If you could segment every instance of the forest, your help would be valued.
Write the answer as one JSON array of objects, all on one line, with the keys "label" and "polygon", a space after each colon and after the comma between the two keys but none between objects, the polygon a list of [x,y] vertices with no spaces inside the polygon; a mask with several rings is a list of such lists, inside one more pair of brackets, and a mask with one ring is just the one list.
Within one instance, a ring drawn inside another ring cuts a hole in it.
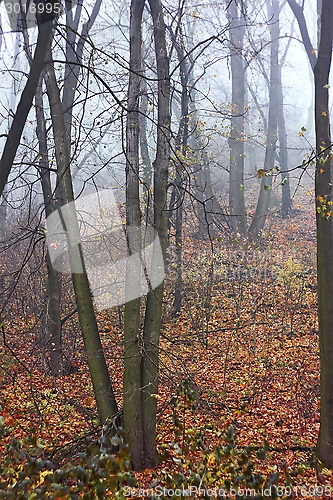
[{"label": "forest", "polygon": [[333,153],[330,120],[330,74],[333,38],[333,1],[327,0],[0,0],[0,499],[222,499],[333,498]]}]

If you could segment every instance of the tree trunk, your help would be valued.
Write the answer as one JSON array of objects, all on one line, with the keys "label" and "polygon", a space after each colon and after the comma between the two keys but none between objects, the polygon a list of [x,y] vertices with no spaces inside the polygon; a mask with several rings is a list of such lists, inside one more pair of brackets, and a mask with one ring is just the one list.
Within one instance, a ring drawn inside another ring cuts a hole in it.
[{"label": "tree trunk", "polygon": [[283,90],[281,74],[281,64],[279,70],[279,91],[278,102],[278,125],[279,147],[279,160],[281,173],[282,183],[282,193],[281,214],[283,218],[288,217],[289,212],[291,208],[290,187],[289,181],[288,160],[287,136],[284,113]]},{"label": "tree trunk", "polygon": [[[45,303],[45,317],[43,323],[43,330],[41,339],[42,347],[47,349],[49,353],[51,374],[54,376],[60,376],[63,370],[61,328],[61,274],[53,268],[48,250],[46,255],[47,281]],[[42,78],[40,78],[35,97],[37,131],[37,135],[39,146],[39,166],[44,202],[46,218],[56,209],[52,191],[49,167],[46,129],[43,105],[42,84]]]},{"label": "tree trunk", "polygon": [[[11,126],[7,137],[0,161],[0,195],[2,195],[9,176],[16,153],[19,146],[24,127],[33,102],[41,72],[44,65],[46,52],[48,46],[51,38],[52,28],[52,21],[41,23],[38,27],[38,36],[37,43],[33,59],[31,63],[28,79],[22,94]],[[36,7],[38,12],[39,1]],[[44,4],[40,2],[43,8]]]},{"label": "tree trunk", "polygon": [[[69,224],[66,233],[70,267],[81,329],[82,333],[98,411],[102,424],[117,413],[117,407],[100,339],[86,271],[80,242],[80,234],[75,207],[73,202],[74,198],[70,169],[70,162],[63,111],[60,95],[52,62],[45,67],[45,79],[50,106],[58,172],[58,183],[62,206],[66,205],[68,212],[68,218]],[[52,61],[51,50],[48,51],[48,60]]]},{"label": "tree trunk", "polygon": [[[94,22],[100,7],[101,0],[97,0],[89,20],[83,27],[79,41],[76,45],[77,32],[82,8],[81,2],[76,6],[75,19],[72,18],[72,9],[66,11],[67,23],[72,29],[67,30],[66,47],[65,83],[63,93],[63,101],[64,119],[67,132],[68,148],[70,152],[73,115],[73,105],[81,66],[69,64],[73,62],[81,62],[84,44],[89,30]],[[61,331],[61,274],[52,267],[48,250],[46,255],[47,275],[47,283],[45,317],[43,328],[42,340],[49,351],[51,372],[53,376],[62,375],[63,369]],[[46,213],[46,216],[50,215],[56,208],[53,198],[48,161],[46,131],[42,95],[42,82],[40,79],[36,92],[35,100],[36,106],[37,136],[39,143],[40,171],[42,188]]]},{"label": "tree trunk", "polygon": [[[141,254],[141,220],[139,190],[139,106],[141,86],[141,70],[142,16],[145,0],[131,0],[130,29],[130,68],[128,94],[128,107],[126,136],[126,220],[129,255]],[[131,457],[134,469],[138,470],[144,467],[144,452],[143,421],[141,395],[141,353],[140,330],[140,283],[141,273],[137,266],[128,260],[126,275],[126,290],[133,289],[138,290],[138,297],[125,303],[124,326],[124,369],[123,386],[124,400],[123,404],[124,422],[124,427],[131,445]]]},{"label": "tree trunk", "polygon": [[269,111],[267,131],[267,140],[264,167],[264,173],[262,176],[259,196],[255,213],[249,229],[249,233],[252,240],[256,240],[264,227],[265,222],[268,211],[272,184],[273,169],[276,156],[277,128],[278,124],[278,106],[279,84],[279,63],[278,59],[279,43],[279,0],[272,0],[270,18],[272,19],[271,24],[270,71],[269,107]]},{"label": "tree trunk", "polygon": [[296,0],[287,0],[289,5],[295,16],[298,24],[302,39],[304,47],[306,51],[311,68],[314,69],[316,62],[316,56],[310,39],[304,14],[304,1],[302,6],[298,4]]},{"label": "tree trunk", "polygon": [[144,77],[145,71],[142,72],[143,77],[141,80],[141,87],[140,110],[139,118],[140,132],[139,130],[140,138],[140,149],[142,161],[142,171],[141,178],[143,186],[143,202],[145,213],[145,218],[147,222],[152,223],[152,202],[151,198],[152,192],[152,178],[153,174],[152,165],[149,152],[147,133],[147,125],[148,103],[146,79]]},{"label": "tree trunk", "polygon": [[230,54],[232,82],[232,107],[229,143],[230,151],[229,195],[230,221],[235,235],[239,234],[246,235],[246,213],[244,197],[244,134],[245,128],[244,124],[245,102],[245,69],[242,55],[243,43],[243,39],[245,31],[245,22],[239,12],[236,2],[228,2],[227,14],[229,22]]},{"label": "tree trunk", "polygon": [[[169,64],[166,47],[165,30],[163,11],[160,0],[149,0],[154,28],[155,51],[157,64],[158,88],[158,111],[157,150],[154,165],[154,225],[159,237],[164,259],[166,262],[167,234],[167,198],[168,172],[170,157],[170,87]],[[157,463],[156,441],[156,421],[159,363],[159,341],[162,318],[162,312],[164,288],[164,281],[155,290],[148,292],[144,325],[142,369],[142,400],[144,431],[145,459],[145,466],[152,467]]]},{"label": "tree trunk", "polygon": [[89,32],[93,25],[99,12],[102,0],[95,0],[94,6],[88,20],[83,25],[80,33],[78,33],[83,2],[77,2],[75,12],[75,16],[73,19],[73,9],[66,10],[67,24],[68,28],[66,34],[66,61],[64,79],[64,85],[62,102],[66,129],[69,153],[71,145],[72,139],[73,109],[75,96],[77,88],[79,75],[81,70],[80,65],[82,63],[83,51]]},{"label": "tree trunk", "polygon": [[320,40],[317,62],[314,69],[315,83],[315,117],[317,161],[316,166],[315,191],[316,195],[317,243],[318,308],[319,332],[321,375],[321,401],[320,430],[317,445],[317,457],[327,466],[333,469],[333,366],[332,362],[333,354],[333,259],[332,255],[333,241],[333,232],[331,211],[332,207],[332,155],[329,112],[329,92],[328,87],[332,53],[333,4],[331,0],[323,0],[322,4]]},{"label": "tree trunk", "polygon": [[179,29],[179,41],[170,28],[171,37],[175,46],[179,62],[179,66],[181,86],[181,109],[178,132],[176,137],[175,146],[176,153],[178,156],[178,160],[175,166],[176,170],[176,174],[175,185],[179,198],[176,203],[175,232],[176,279],[175,288],[175,295],[173,305],[173,313],[176,315],[181,311],[183,282],[182,269],[182,235],[184,192],[184,162],[187,154],[188,134],[189,108],[189,93],[188,89],[189,73],[189,69],[185,52],[183,45],[182,33]]}]

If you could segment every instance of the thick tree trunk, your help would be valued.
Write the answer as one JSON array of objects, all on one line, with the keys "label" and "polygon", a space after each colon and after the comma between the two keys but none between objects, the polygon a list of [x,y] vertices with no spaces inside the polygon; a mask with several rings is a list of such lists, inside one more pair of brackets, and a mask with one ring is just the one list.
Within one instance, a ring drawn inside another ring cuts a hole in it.
[{"label": "thick tree trunk", "polygon": [[[80,242],[80,234],[75,207],[73,202],[74,198],[70,169],[70,162],[62,104],[53,66],[51,61],[45,68],[45,79],[48,97],[50,105],[57,163],[59,189],[62,205],[66,205],[70,211],[68,219],[71,225],[67,229],[66,233],[70,265],[80,324],[82,333],[98,411],[102,424],[117,413],[117,407],[100,339],[85,266]],[[47,57],[52,61],[50,50]]]},{"label": "thick tree trunk", "polygon": [[[131,5],[130,30],[130,73],[129,77],[126,150],[126,220],[129,255],[141,254],[141,220],[139,190],[139,105],[141,86],[141,70],[142,14],[144,6],[144,0],[132,0]],[[129,260],[126,272],[126,290],[135,289],[138,293],[137,298],[125,303],[124,326],[124,369],[123,386],[124,400],[123,404],[124,422],[124,427],[131,445],[131,456],[133,467],[137,470],[144,467],[144,450],[143,421],[141,395],[141,353],[140,330],[140,269]]]},{"label": "thick tree trunk", "polygon": [[[149,0],[154,28],[154,36],[158,81],[158,111],[157,150],[154,165],[154,224],[159,237],[165,263],[166,258],[167,238],[167,196],[168,172],[170,157],[170,87],[169,64],[166,47],[165,30],[163,11],[160,0]],[[147,298],[144,328],[142,370],[142,401],[144,430],[145,466],[154,466],[157,460],[156,445],[156,421],[159,363],[159,342],[161,325],[164,288],[164,282],[154,290],[149,292]]]},{"label": "thick tree trunk", "polygon": [[244,124],[245,102],[245,68],[242,55],[243,43],[243,39],[245,31],[245,22],[238,10],[236,2],[228,2],[228,8],[227,13],[229,21],[230,55],[232,83],[232,108],[230,134],[229,140],[230,156],[229,191],[229,195],[230,221],[235,235],[239,234],[246,235],[246,213],[244,197],[244,134],[245,128]]},{"label": "thick tree trunk", "polygon": [[333,5],[331,0],[323,0],[322,4],[321,25],[321,32],[317,63],[314,68],[315,82],[315,109],[316,149],[317,155],[315,188],[316,192],[317,226],[317,262],[318,284],[318,311],[321,373],[321,403],[320,430],[317,445],[317,456],[326,466],[333,468],[333,345],[333,258],[332,254],[333,242],[332,191],[332,155],[329,112],[329,76],[331,64],[332,50]]},{"label": "thick tree trunk", "polygon": [[272,0],[272,7],[270,15],[272,20],[270,29],[271,35],[270,60],[270,78],[269,101],[269,111],[267,131],[267,139],[264,166],[264,174],[261,179],[260,191],[256,209],[249,229],[249,233],[252,240],[257,239],[264,226],[269,206],[272,183],[273,170],[276,157],[277,127],[278,127],[278,107],[279,85],[279,63],[278,59],[279,43],[279,0]]}]

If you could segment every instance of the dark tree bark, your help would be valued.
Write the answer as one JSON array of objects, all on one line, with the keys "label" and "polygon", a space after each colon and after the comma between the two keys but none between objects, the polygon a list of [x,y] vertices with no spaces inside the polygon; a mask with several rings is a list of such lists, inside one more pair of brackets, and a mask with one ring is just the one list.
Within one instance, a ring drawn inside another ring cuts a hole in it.
[{"label": "dark tree bark", "polygon": [[331,0],[323,0],[322,5],[320,39],[317,62],[314,68],[315,86],[315,111],[316,149],[317,155],[315,185],[316,203],[317,239],[318,308],[320,355],[321,375],[320,387],[321,391],[320,430],[317,445],[317,457],[327,466],[333,469],[333,366],[332,362],[333,354],[333,259],[332,255],[333,243],[333,219],[331,215],[332,189],[332,154],[329,111],[329,92],[328,88],[332,54],[333,22],[333,5]]},{"label": "dark tree bark", "polygon": [[308,58],[314,72],[315,88],[315,113],[316,151],[317,155],[315,181],[317,236],[317,269],[318,291],[318,314],[321,376],[320,381],[321,404],[320,409],[320,428],[316,450],[317,457],[328,467],[333,468],[333,367],[332,363],[333,349],[333,307],[332,303],[333,289],[333,260],[332,256],[333,240],[333,219],[331,213],[333,170],[329,107],[329,77],[332,57],[333,35],[333,5],[331,0],[317,0],[318,13],[320,17],[317,30],[319,41],[318,57],[316,58],[310,43],[303,11],[296,4],[295,0],[287,0],[297,19]]},{"label": "dark tree bark", "polygon": [[[159,340],[161,324],[164,287],[163,282],[147,295],[142,341],[142,348],[140,348],[140,298],[127,302],[125,306],[124,347],[124,426],[131,445],[131,459],[135,469],[154,466],[157,462],[156,443],[156,397],[158,389],[159,359]],[[126,149],[126,209],[129,254],[140,254],[141,241],[140,234],[141,219],[139,193],[139,100],[141,85],[141,25],[144,0],[131,0],[130,48],[130,74],[128,96],[127,132]],[[170,155],[170,97],[169,64],[166,48],[164,19],[162,6],[159,0],[149,0],[153,24],[158,83],[158,103],[157,148],[155,160],[153,164],[154,176],[153,196],[154,216],[154,226],[158,234],[165,262],[167,239],[167,186]],[[129,265],[127,269],[126,286],[140,290],[140,272]],[[153,270],[156,266],[154,251],[151,265]]]},{"label": "dark tree bark", "polygon": [[290,186],[289,182],[288,159],[287,134],[284,113],[283,90],[281,74],[281,64],[279,67],[279,78],[278,101],[278,127],[279,149],[279,161],[281,173],[282,183],[282,193],[281,214],[283,218],[287,218],[291,208]]},{"label": "dark tree bark", "polygon": [[[141,86],[141,71],[142,57],[141,53],[142,33],[142,16],[145,0],[132,0],[131,4],[130,27],[130,68],[128,94],[128,108],[126,134],[126,220],[129,255],[141,254],[141,220],[139,190],[139,106]],[[127,437],[131,444],[131,457],[133,466],[137,471],[145,466],[143,427],[143,411],[141,399],[141,357],[140,334],[140,271],[129,259],[126,272],[126,289],[134,289],[139,292],[137,298],[125,303],[124,326],[124,371],[123,384],[124,400],[123,404],[124,416],[124,427],[127,433]]]},{"label": "dark tree bark", "polygon": [[[38,27],[38,37],[35,52],[30,67],[28,79],[22,94],[11,126],[7,137],[0,161],[0,196],[2,194],[10,173],[21,138],[25,124],[33,102],[39,80],[45,61],[46,51],[52,35],[52,19],[49,18],[47,23],[42,20]],[[41,1],[42,7],[44,4]]]},{"label": "dark tree bark", "polygon": [[[153,21],[155,50],[157,66],[158,86],[158,110],[157,149],[154,164],[154,225],[159,237],[164,259],[166,262],[167,236],[167,197],[168,175],[170,156],[170,88],[169,61],[167,55],[163,9],[160,0],[149,0],[150,7]],[[162,315],[164,288],[164,281],[158,287],[148,293],[144,326],[142,369],[142,385],[143,389],[142,400],[144,431],[145,459],[145,465],[151,467],[157,464],[156,439],[156,422],[159,364],[159,343]]]},{"label": "dark tree bark", "polygon": [[316,62],[316,57],[309,35],[305,18],[304,13],[302,6],[298,4],[296,0],[287,0],[289,5],[295,16],[299,27],[303,43],[305,49],[312,69],[314,69]]}]

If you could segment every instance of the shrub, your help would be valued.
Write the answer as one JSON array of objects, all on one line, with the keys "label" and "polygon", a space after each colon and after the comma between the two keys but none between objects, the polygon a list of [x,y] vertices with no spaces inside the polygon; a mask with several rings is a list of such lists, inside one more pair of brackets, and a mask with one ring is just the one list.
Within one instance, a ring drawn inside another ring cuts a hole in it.
[{"label": "shrub", "polygon": [[[124,430],[120,428],[113,428],[111,440],[105,436],[111,429],[104,425],[98,444],[94,443],[91,439],[87,439],[84,452],[78,454],[77,461],[70,462],[57,469],[52,462],[38,457],[40,450],[35,449],[33,454],[27,457],[27,452],[22,449],[18,440],[12,439],[6,446],[6,456],[0,466],[0,498],[20,500],[21,499],[77,499],[81,498],[88,499],[102,499],[108,496],[123,499],[122,490],[123,485],[134,485],[135,481],[130,472],[129,446],[124,443]],[[9,431],[1,424],[0,431],[0,439],[3,445],[3,439],[9,436]]]}]

